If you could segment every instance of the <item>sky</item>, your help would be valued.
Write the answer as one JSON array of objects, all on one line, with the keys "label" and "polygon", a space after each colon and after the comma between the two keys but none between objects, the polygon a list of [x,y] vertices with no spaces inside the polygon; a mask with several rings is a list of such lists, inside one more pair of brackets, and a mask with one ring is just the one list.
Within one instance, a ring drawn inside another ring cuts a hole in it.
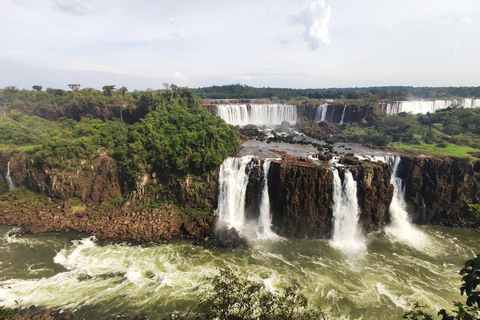
[{"label": "sky", "polygon": [[314,88],[404,85],[411,86],[480,86],[480,0],[443,1],[439,0],[192,0],[2,0],[0,14],[0,88],[11,85],[29,89],[34,85],[68,89],[68,83],[80,83],[82,88],[91,87],[99,89],[105,85],[125,86],[129,89],[163,88],[163,83],[173,83],[179,86],[198,87],[239,83],[259,87]]}]

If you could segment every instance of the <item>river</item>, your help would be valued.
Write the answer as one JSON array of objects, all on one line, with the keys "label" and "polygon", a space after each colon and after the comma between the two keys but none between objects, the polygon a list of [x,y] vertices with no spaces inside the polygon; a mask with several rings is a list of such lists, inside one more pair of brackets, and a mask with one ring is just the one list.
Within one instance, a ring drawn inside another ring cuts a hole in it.
[{"label": "river", "polygon": [[234,267],[254,281],[261,281],[269,288],[278,289],[297,283],[313,308],[320,308],[333,319],[397,319],[416,302],[430,305],[434,309],[449,308],[454,300],[466,300],[459,293],[461,278],[458,273],[464,262],[480,252],[479,231],[470,229],[453,229],[429,226],[417,227],[422,236],[418,243],[414,241],[403,242],[383,231],[370,234],[366,237],[366,249],[354,257],[346,255],[328,240],[281,239],[255,241],[251,247],[233,250],[219,249],[204,245],[197,246],[185,241],[176,241],[164,244],[137,246],[95,240],[95,238],[76,233],[25,235],[14,236],[15,227],[0,226],[0,304],[11,307],[36,305],[40,308],[56,308],[74,311],[76,319],[109,319],[117,315],[134,316],[140,314],[148,315],[150,319],[158,319],[172,312],[186,312],[197,300],[199,295],[210,287],[207,278],[216,274],[217,267],[223,264]]}]

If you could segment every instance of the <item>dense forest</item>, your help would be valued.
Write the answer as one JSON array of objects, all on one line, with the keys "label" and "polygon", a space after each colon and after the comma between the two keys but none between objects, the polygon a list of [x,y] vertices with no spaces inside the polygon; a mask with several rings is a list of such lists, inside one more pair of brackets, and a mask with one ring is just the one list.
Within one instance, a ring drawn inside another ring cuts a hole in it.
[{"label": "dense forest", "polygon": [[480,97],[480,87],[409,87],[405,86],[377,87],[334,88],[316,89],[271,88],[267,87],[259,88],[238,84],[233,85],[215,86],[192,89],[195,94],[204,99],[258,99],[267,98],[273,100],[283,100],[298,99],[302,97],[306,97],[312,99],[361,99],[369,101],[375,101],[387,99],[392,100],[423,99],[469,98],[476,97]]},{"label": "dense forest", "polygon": [[[239,147],[239,137],[237,132],[231,128],[220,118],[214,116],[201,106],[200,101],[192,95],[188,89],[133,92],[102,92],[90,89],[67,91],[53,89],[45,91],[31,91],[25,90],[10,92],[6,90],[0,91],[0,103],[6,107],[5,116],[0,119],[0,149],[4,151],[20,151],[30,153],[39,165],[45,165],[63,170],[74,167],[81,160],[90,159],[104,152],[109,153],[120,165],[126,184],[132,186],[142,175],[155,173],[162,176],[169,174],[203,173],[219,166],[225,158],[237,151]],[[130,125],[120,120],[121,113],[112,121],[103,121],[93,116],[101,110],[112,106],[142,119]],[[40,108],[47,108],[68,111],[84,115],[79,122],[65,116],[53,121],[30,115]]]}]

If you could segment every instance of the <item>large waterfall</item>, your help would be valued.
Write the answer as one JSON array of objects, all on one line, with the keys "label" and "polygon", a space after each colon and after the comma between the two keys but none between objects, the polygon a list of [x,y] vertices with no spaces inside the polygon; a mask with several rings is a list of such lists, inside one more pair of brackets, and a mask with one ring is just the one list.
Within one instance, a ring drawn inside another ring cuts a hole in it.
[{"label": "large waterfall", "polygon": [[275,104],[225,104],[216,106],[217,112],[217,116],[219,116],[229,124],[242,126],[250,124],[257,125],[279,125],[284,121],[286,121],[293,125],[297,122],[297,109],[295,105]]},{"label": "large waterfall", "polygon": [[225,160],[220,168],[218,206],[217,212],[220,219],[220,223],[224,223],[228,227],[233,227],[244,235],[251,234],[251,229],[257,229],[256,236],[264,238],[272,238],[277,236],[271,230],[271,223],[270,204],[268,192],[268,172],[270,167],[271,159],[266,159],[263,164],[263,185],[260,204],[260,214],[257,221],[247,221],[245,209],[246,191],[249,179],[251,168],[248,168],[253,156],[246,156],[239,158],[235,158],[231,157]]},{"label": "large waterfall", "polygon": [[345,170],[343,185],[337,169],[333,169],[334,181],[333,206],[333,221],[332,242],[335,247],[337,247],[347,254],[357,253],[366,250],[365,240],[358,224],[359,220],[359,210],[357,198],[357,186],[352,174],[349,170]]},{"label": "large waterfall", "polygon": [[418,248],[427,245],[428,240],[422,232],[414,227],[409,220],[405,198],[405,192],[402,179],[398,175],[399,168],[401,160],[401,156],[391,156],[386,158],[386,162],[390,164],[391,172],[391,177],[390,182],[394,187],[394,191],[389,210],[391,221],[390,225],[385,228],[386,232],[401,241]]},{"label": "large waterfall", "polygon": [[220,168],[219,184],[218,207],[218,214],[222,221],[227,223],[228,227],[233,227],[238,230],[244,227],[245,221],[245,198],[249,175],[246,169],[252,158],[252,156],[246,156],[241,158],[229,158],[225,160]]},{"label": "large waterfall", "polygon": [[387,114],[397,114],[403,112],[414,114],[420,114],[433,113],[441,109],[445,109],[451,106],[457,105],[466,108],[473,108],[480,107],[480,99],[461,99],[457,100],[423,100],[401,101],[396,101],[393,105],[391,104],[382,105],[382,110]]},{"label": "large waterfall", "polygon": [[10,160],[7,165],[6,179],[8,186],[8,190],[11,191],[15,189],[15,185],[11,176],[10,165]]}]

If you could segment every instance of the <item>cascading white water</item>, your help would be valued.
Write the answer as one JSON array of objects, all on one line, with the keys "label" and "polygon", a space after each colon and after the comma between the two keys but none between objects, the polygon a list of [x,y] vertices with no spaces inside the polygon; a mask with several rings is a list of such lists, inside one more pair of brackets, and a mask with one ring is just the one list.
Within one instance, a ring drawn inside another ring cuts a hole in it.
[{"label": "cascading white water", "polygon": [[216,105],[217,112],[217,116],[219,116],[229,124],[242,126],[250,124],[257,125],[279,125],[284,121],[286,121],[293,125],[297,122],[297,109],[295,105],[275,104],[225,104],[225,105]]},{"label": "cascading white water", "polygon": [[345,112],[347,107],[345,104],[342,114],[340,124],[343,124],[344,122]]},{"label": "cascading white water", "polygon": [[397,114],[403,112],[414,114],[420,114],[433,113],[438,110],[445,109],[449,107],[454,105],[458,105],[465,108],[473,108],[480,107],[480,99],[462,99],[458,100],[423,100],[401,101],[397,101],[392,105],[388,104],[385,110],[386,114]]},{"label": "cascading white water", "polygon": [[262,196],[260,206],[260,214],[258,222],[259,227],[262,235],[267,237],[271,237],[275,235],[271,230],[271,221],[272,219],[270,211],[270,201],[268,191],[268,174],[270,167],[271,159],[265,159],[263,166],[263,174],[264,172],[263,185]]},{"label": "cascading white water", "polygon": [[400,156],[387,156],[384,162],[389,163],[391,170],[391,177],[390,182],[394,187],[393,197],[389,209],[391,224],[384,229],[388,234],[394,237],[398,240],[406,243],[414,247],[419,248],[426,246],[429,241],[423,233],[412,225],[409,220],[405,198],[405,192],[402,179],[397,177],[401,158]]},{"label": "cascading white water", "polygon": [[357,190],[356,183],[351,172],[347,169],[345,172],[343,184],[342,183],[337,169],[333,169],[334,181],[333,206],[333,225],[332,244],[347,254],[355,254],[366,250],[365,238],[363,237],[362,232],[358,225],[359,217],[359,211],[357,197]]},{"label": "cascading white water", "polygon": [[318,106],[316,111],[315,120],[313,121],[317,122],[326,121],[326,118],[329,104],[324,104]]},{"label": "cascading white water", "polygon": [[217,212],[219,216],[219,227],[224,226],[228,228],[233,227],[245,237],[250,240],[261,239],[275,239],[279,238],[271,229],[271,222],[270,201],[268,191],[268,173],[272,159],[266,159],[263,164],[263,170],[262,195],[260,203],[260,213],[257,221],[247,221],[245,209],[246,191],[249,180],[251,169],[251,163],[253,156],[245,156],[241,158],[227,158],[220,167],[218,205]]},{"label": "cascading white water", "polygon": [[10,160],[7,165],[6,179],[7,181],[8,186],[8,190],[11,191],[15,189],[15,185],[11,176],[10,165]]},{"label": "cascading white water", "polygon": [[247,164],[252,160],[252,156],[243,156],[245,157],[237,158],[231,157],[226,159],[220,167],[219,182],[219,186],[218,207],[217,212],[222,222],[226,223],[228,227],[234,227],[238,230],[242,229],[245,223],[245,205],[246,189],[249,178],[246,168]]}]

